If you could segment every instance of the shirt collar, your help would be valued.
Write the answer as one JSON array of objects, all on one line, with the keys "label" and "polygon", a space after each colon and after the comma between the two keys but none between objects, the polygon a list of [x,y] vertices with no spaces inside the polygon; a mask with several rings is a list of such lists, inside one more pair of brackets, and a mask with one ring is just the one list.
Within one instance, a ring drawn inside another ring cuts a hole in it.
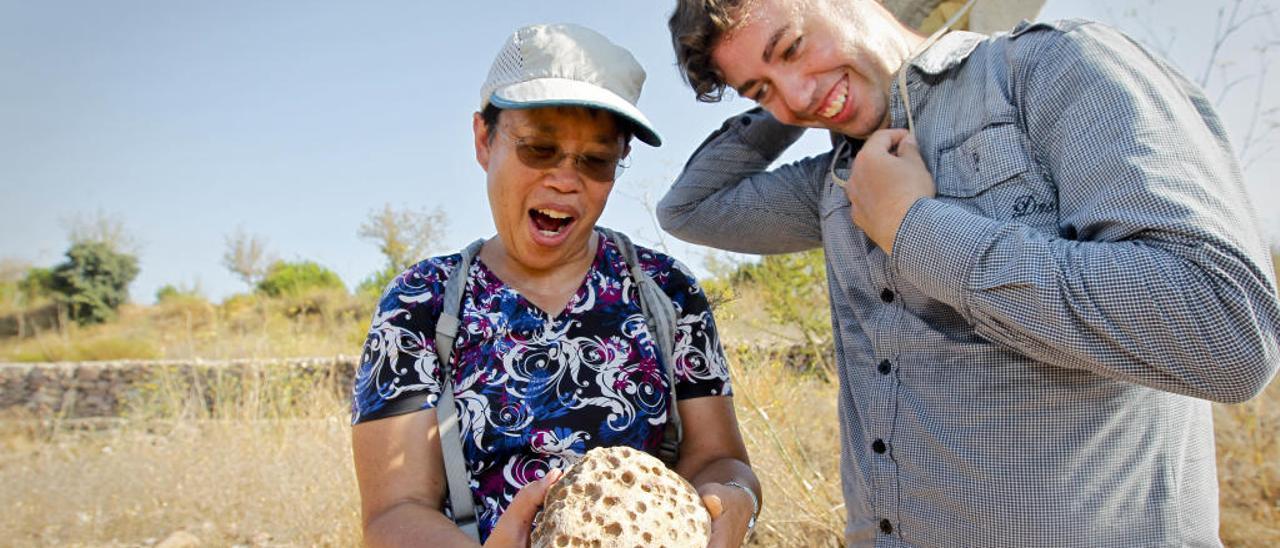
[{"label": "shirt collar", "polygon": [[[966,31],[951,31],[941,37],[929,48],[913,59],[909,64],[924,73],[932,75],[940,74],[964,62],[982,42],[988,39],[987,35]],[[899,128],[906,127],[905,113],[898,90],[897,78],[892,78],[890,90],[890,127]],[[837,167],[838,163],[842,161],[844,155],[833,155],[831,168],[837,175],[847,178],[847,166]],[[839,150],[840,140],[858,141],[832,131],[831,138],[833,149]],[[918,80],[918,75],[908,74],[908,81]],[[855,145],[850,151],[849,155],[856,154],[859,147]],[[913,92],[927,94],[927,89]]]},{"label": "shirt collar", "polygon": [[962,63],[988,35],[965,31],[951,31],[938,39],[936,43],[916,57],[910,64],[926,74],[936,75]]}]

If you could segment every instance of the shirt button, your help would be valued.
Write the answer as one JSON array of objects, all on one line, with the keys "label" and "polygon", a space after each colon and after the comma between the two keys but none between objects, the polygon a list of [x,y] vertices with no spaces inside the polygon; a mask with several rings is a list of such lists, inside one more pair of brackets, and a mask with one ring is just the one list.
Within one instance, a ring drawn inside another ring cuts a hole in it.
[{"label": "shirt button", "polygon": [[884,454],[887,448],[885,443],[881,439],[877,439],[873,442],[872,447],[873,451],[878,454]]},{"label": "shirt button", "polygon": [[894,292],[887,288],[883,289],[880,295],[881,300],[886,303],[891,303],[894,299]]},{"label": "shirt button", "polygon": [[879,524],[881,532],[887,535],[893,533],[893,527],[890,521],[886,519],[882,519]]},{"label": "shirt button", "polygon": [[892,366],[889,360],[884,360],[878,364],[878,372],[883,375],[888,375],[892,370]]}]

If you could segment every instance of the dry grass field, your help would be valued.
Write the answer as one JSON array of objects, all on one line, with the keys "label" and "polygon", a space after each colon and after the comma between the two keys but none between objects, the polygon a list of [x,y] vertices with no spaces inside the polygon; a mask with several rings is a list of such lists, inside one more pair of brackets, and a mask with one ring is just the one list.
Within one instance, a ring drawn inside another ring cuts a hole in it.
[{"label": "dry grass field", "polygon": [[1244,404],[1233,406],[1215,405],[1215,429],[1220,490],[1221,518],[1221,537],[1227,545],[1269,547],[1280,546],[1280,382],[1273,381],[1262,396]]},{"label": "dry grass field", "polygon": [[[300,379],[264,371],[257,382],[194,387],[163,378],[120,420],[96,423],[43,421],[10,416],[0,422],[0,534],[11,546],[150,546],[181,539],[198,539],[200,545],[282,546],[352,546],[358,544],[358,506],[350,457],[344,387],[306,380],[314,389],[299,392]],[[755,546],[838,546],[843,517],[838,478],[834,388],[817,374],[800,374],[758,351],[734,351],[738,414],[756,467],[764,483],[767,500]],[[1218,407],[1218,447],[1222,492],[1222,536],[1230,546],[1280,546],[1280,385],[1273,385],[1264,397],[1242,406]]]},{"label": "dry grass field", "polygon": [[364,340],[373,304],[370,300],[337,291],[314,291],[299,296],[274,299],[252,294],[235,295],[218,305],[197,297],[179,297],[150,306],[126,305],[121,308],[117,320],[107,324],[82,327],[66,321],[61,329],[36,330],[34,336],[0,338],[0,361],[18,362],[81,361],[146,358],[183,359],[199,358],[208,360],[308,356],[329,356],[356,352]]},{"label": "dry grass field", "polygon": [[[191,385],[160,369],[121,418],[98,421],[68,421],[10,414],[0,419],[0,546],[183,546],[357,546],[359,542],[358,504],[350,455],[347,388],[335,382],[264,369],[249,382]],[[839,546],[844,514],[838,481],[838,441],[834,389],[820,371],[799,372],[766,351],[731,347],[738,417],[767,497],[754,546]],[[119,323],[46,334],[22,340],[0,341],[0,360],[104,359],[128,357],[207,358],[275,357],[348,353],[359,346],[367,320],[358,303],[337,297],[307,311],[307,303],[230,302],[217,306],[193,300],[125,310]],[[1230,546],[1280,546],[1280,383],[1273,383],[1263,396],[1243,405],[1215,407],[1223,541]],[[762,317],[759,296],[747,295],[723,303],[717,313],[726,341],[802,340],[803,332],[780,332]],[[804,306],[825,315],[825,308],[808,301]]]},{"label": "dry grass field", "polygon": [[[15,546],[140,546],[157,544],[181,532],[199,539],[202,545],[296,546],[352,546],[358,544],[358,505],[350,456],[350,443],[345,391],[331,382],[301,396],[298,379],[264,371],[257,382],[194,387],[161,373],[150,389],[120,421],[40,421],[11,415],[0,421],[0,504],[0,535]],[[815,376],[796,374],[777,360],[765,360],[737,372],[739,415],[757,468],[761,471],[770,502],[762,516],[758,545],[815,546],[838,544],[843,512],[838,484],[834,397],[831,386]],[[747,354],[744,350],[734,358],[740,364]]]}]

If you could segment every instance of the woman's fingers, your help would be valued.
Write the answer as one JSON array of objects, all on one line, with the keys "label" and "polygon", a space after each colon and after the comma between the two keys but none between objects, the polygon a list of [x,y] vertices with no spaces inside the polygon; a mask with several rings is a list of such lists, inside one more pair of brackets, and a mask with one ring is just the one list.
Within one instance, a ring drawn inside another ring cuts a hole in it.
[{"label": "woman's fingers", "polygon": [[564,473],[559,469],[552,469],[542,478],[526,485],[520,490],[499,519],[484,545],[490,548],[522,548],[528,546],[531,525],[550,488]]}]

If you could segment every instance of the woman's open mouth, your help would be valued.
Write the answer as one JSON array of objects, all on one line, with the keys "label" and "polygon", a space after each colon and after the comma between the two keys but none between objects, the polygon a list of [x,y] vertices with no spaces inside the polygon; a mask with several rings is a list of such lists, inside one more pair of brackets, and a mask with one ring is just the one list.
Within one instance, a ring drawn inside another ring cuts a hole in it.
[{"label": "woman's open mouth", "polygon": [[569,232],[569,228],[577,219],[567,213],[547,208],[536,208],[528,210],[533,230],[533,235],[536,242],[542,245],[556,245],[562,242]]}]

